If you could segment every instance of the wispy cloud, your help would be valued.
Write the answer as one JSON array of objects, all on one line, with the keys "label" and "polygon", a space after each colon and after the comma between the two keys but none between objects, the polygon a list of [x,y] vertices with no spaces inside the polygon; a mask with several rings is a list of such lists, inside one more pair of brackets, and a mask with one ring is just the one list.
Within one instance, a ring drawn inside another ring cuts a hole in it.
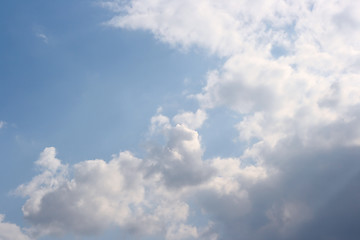
[{"label": "wispy cloud", "polygon": [[37,33],[36,36],[41,39],[44,43],[48,44],[48,37],[43,33]]}]

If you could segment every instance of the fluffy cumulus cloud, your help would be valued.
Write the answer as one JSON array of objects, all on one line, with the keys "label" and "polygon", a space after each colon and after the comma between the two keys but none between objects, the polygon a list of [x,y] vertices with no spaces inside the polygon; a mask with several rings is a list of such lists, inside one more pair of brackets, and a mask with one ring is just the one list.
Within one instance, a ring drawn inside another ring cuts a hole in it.
[{"label": "fluffy cumulus cloud", "polygon": [[142,184],[141,171],[137,171],[142,160],[137,159],[127,152],[120,153],[107,163],[99,159],[81,162],[75,165],[70,170],[68,165],[63,165],[60,160],[56,158],[55,148],[46,148],[41,154],[39,160],[35,163],[40,167],[41,174],[35,177],[27,184],[22,185],[17,189],[18,193],[29,197],[23,208],[24,217],[34,224],[33,233],[36,236],[49,233],[60,234],[69,231],[81,234],[90,234],[98,232],[113,223],[122,224],[131,213],[129,204],[135,204],[142,201],[144,193],[144,188]]},{"label": "fluffy cumulus cloud", "polygon": [[[29,231],[32,236],[70,233],[88,235],[115,226],[138,237],[150,235],[160,239],[359,239],[360,233],[356,223],[360,221],[359,183],[360,179],[360,11],[360,3],[356,1],[316,0],[296,1],[274,0],[231,0],[227,1],[213,0],[186,1],[166,0],[103,1],[102,5],[114,11],[115,16],[106,23],[110,26],[152,32],[157,39],[174,47],[185,49],[199,47],[224,59],[224,65],[208,72],[206,82],[201,91],[190,96],[198,101],[199,109],[195,112],[182,112],[170,117],[158,113],[150,121],[150,137],[144,157],[138,158],[135,153],[122,152],[108,161],[98,159],[81,162],[72,166],[65,165],[56,157],[54,148],[45,148],[36,164],[41,172],[29,182],[19,187],[16,191],[28,198],[23,208],[24,216],[31,224]],[[248,146],[240,156],[204,159],[204,147],[198,130],[217,108],[226,108],[242,117],[233,127],[238,134],[237,145]]]},{"label": "fluffy cumulus cloud", "polygon": [[141,236],[146,235],[162,236],[167,239],[190,239],[198,238],[206,231],[205,226],[199,228],[187,223],[190,212],[186,197],[193,186],[198,186],[207,181],[212,175],[214,171],[211,165],[202,162],[202,150],[198,133],[180,124],[172,125],[167,117],[160,114],[153,117],[151,127],[154,135],[159,134],[166,140],[164,144],[149,143],[147,147],[147,158],[139,159],[129,152],[123,152],[113,156],[109,162],[99,159],[83,161],[72,166],[64,165],[56,156],[56,150],[52,147],[46,148],[35,163],[40,173],[29,182],[18,187],[16,193],[28,198],[22,209],[25,217],[32,225],[29,232],[33,238],[49,234],[60,235],[70,233],[81,235],[92,235],[113,226],[118,226],[126,232]]}]

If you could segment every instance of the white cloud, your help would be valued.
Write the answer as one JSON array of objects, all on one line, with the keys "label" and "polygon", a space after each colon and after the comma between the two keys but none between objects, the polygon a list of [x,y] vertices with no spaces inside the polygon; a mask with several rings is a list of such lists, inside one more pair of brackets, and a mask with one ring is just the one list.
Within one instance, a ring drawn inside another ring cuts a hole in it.
[{"label": "white cloud", "polygon": [[112,9],[117,12],[120,7],[124,12],[110,20],[107,24],[117,27],[149,30],[153,32],[157,38],[174,46],[179,45],[186,48],[194,45],[206,48],[213,52],[223,56],[229,56],[247,50],[253,51],[255,46],[260,48],[258,53],[267,48],[267,40],[270,38],[272,42],[280,43],[285,46],[289,45],[287,38],[289,34],[285,30],[291,27],[294,21],[301,17],[306,17],[309,12],[309,7],[313,1],[288,1],[266,0],[252,1],[244,0],[240,1],[232,0],[226,2],[217,0],[203,0],[194,2],[189,0],[179,2],[175,0],[147,1],[132,0],[134,1],[124,2],[113,1]]},{"label": "white cloud", "polygon": [[189,129],[182,125],[171,126],[166,123],[158,125],[154,119],[164,122],[165,116],[154,116],[152,123],[163,129],[161,132],[167,140],[164,146],[155,146],[149,148],[149,153],[145,160],[134,157],[130,152],[122,152],[115,156],[108,162],[100,159],[84,161],[72,166],[63,165],[56,157],[55,148],[51,147],[44,149],[36,163],[39,167],[40,173],[29,182],[18,187],[16,192],[28,198],[23,208],[24,217],[33,225],[29,231],[35,237],[46,235],[72,233],[78,235],[87,235],[97,233],[113,225],[119,226],[125,231],[135,234],[145,235],[161,234],[167,239],[177,239],[175,235],[197,237],[197,227],[186,224],[189,213],[189,206],[182,198],[184,187],[197,185],[211,177],[212,169],[201,161],[202,152],[197,132]]},{"label": "white cloud", "polygon": [[4,222],[5,215],[0,214],[0,239],[3,240],[30,240],[30,237],[29,237],[25,234],[23,232],[20,228],[20,227],[15,224],[6,222]]},{"label": "white cloud", "polygon": [[[190,208],[189,198],[199,198],[203,203],[204,210],[211,212],[213,204],[219,204],[224,200],[235,199],[233,204],[244,201],[244,212],[249,211],[249,205],[247,191],[239,181],[251,185],[266,178],[268,173],[260,167],[241,165],[239,159],[222,159],[218,158],[210,161],[203,161],[201,143],[197,132],[179,124],[172,126],[166,121],[167,117],[157,115],[151,119],[159,119],[167,124],[158,125],[155,120],[151,122],[156,126],[155,132],[161,133],[165,139],[165,144],[152,143],[148,147],[148,155],[143,159],[135,158],[131,152],[122,152],[118,155],[114,155],[109,162],[99,159],[80,162],[72,166],[62,164],[60,160],[56,158],[56,150],[52,147],[46,148],[35,163],[39,167],[40,173],[29,182],[18,187],[16,192],[28,198],[23,208],[24,217],[33,225],[28,231],[35,237],[46,235],[72,233],[78,235],[88,235],[98,233],[114,225],[135,235],[161,235],[166,239],[198,239],[207,236],[216,240],[217,234],[206,227],[189,224]],[[209,203],[202,195],[209,195],[216,199]],[[231,212],[229,207],[226,211]]]},{"label": "white cloud", "polygon": [[[132,29],[138,28],[151,31],[160,39],[174,46],[179,45],[186,48],[193,44],[201,46],[204,45],[215,52],[223,52],[230,53],[234,47],[238,48],[242,41],[236,30],[239,26],[238,21],[224,9],[224,11],[217,11],[217,6],[222,10],[223,5],[219,2],[212,4],[207,1],[200,1],[196,2],[190,1],[132,1],[127,5],[122,8],[128,13],[113,18],[108,24],[118,27],[124,27]],[[225,8],[229,9],[231,4],[226,4]],[[120,6],[115,6],[115,11]],[[225,27],[229,30],[224,31]],[[195,20],[197,24],[193,24]]]},{"label": "white cloud", "polygon": [[173,122],[177,124],[183,124],[189,128],[192,129],[197,129],[201,127],[204,122],[207,118],[207,116],[206,112],[201,109],[198,109],[195,113],[191,112],[186,112],[180,113],[174,116],[173,118]]},{"label": "white cloud", "polygon": [[150,133],[153,134],[160,130],[160,131],[164,129],[170,128],[170,122],[169,118],[165,116],[160,113],[161,111],[157,115],[152,117],[151,120]]},{"label": "white cloud", "polygon": [[[134,0],[126,3],[114,2],[117,8],[122,8],[123,12],[109,21],[109,25],[125,28],[150,30],[157,38],[172,45],[187,48],[191,46],[200,46],[228,59],[221,69],[209,72],[207,83],[202,92],[196,96],[203,108],[211,108],[225,106],[245,115],[244,121],[238,124],[241,139],[258,139],[272,145],[287,137],[300,137],[305,144],[311,144],[312,134],[323,128],[342,125],[347,126],[356,120],[356,114],[350,110],[359,104],[360,88],[357,83],[360,74],[357,66],[360,54],[358,29],[360,25],[357,3],[350,1],[269,1],[221,1],[213,0],[189,1],[142,1]],[[315,140],[326,146],[338,143],[357,144],[360,136],[353,134],[345,142],[341,133],[337,132],[329,138],[325,136],[317,136]],[[174,121],[186,123],[192,128],[198,127],[189,123],[190,119],[196,117],[185,114],[174,117]],[[274,56],[276,48],[281,48],[284,53]]]},{"label": "white cloud", "polygon": [[[339,143],[344,144],[351,144],[356,142],[359,136],[355,134],[348,135],[348,139],[344,141],[342,133],[337,131],[329,137],[322,136],[318,129],[332,129],[334,125],[341,126],[345,129],[356,122],[357,111],[352,111],[355,106],[359,105],[360,101],[355,97],[360,89],[352,79],[356,78],[354,74],[337,74],[338,79],[334,79],[333,75],[325,76],[305,71],[293,69],[290,65],[272,60],[257,59],[250,56],[234,56],[227,61],[220,72],[213,72],[209,75],[207,84],[204,88],[203,93],[196,95],[203,107],[210,108],[225,106],[244,115],[244,119],[237,125],[241,140],[248,140],[254,139],[261,140],[271,145],[275,144],[282,139],[295,136],[299,138],[306,144],[312,144],[315,136],[318,144],[326,145]],[[352,88],[348,87],[349,81],[353,83]]]},{"label": "white cloud", "polygon": [[46,148],[42,153],[39,160],[36,163],[41,165],[42,169],[40,174],[32,179],[29,183],[22,185],[17,189],[18,193],[29,197],[23,208],[25,218],[32,222],[34,226],[32,229],[35,236],[51,233],[61,234],[67,232],[72,232],[80,234],[88,234],[98,232],[115,223],[121,225],[125,224],[127,220],[132,214],[129,204],[135,205],[142,201],[144,193],[143,178],[140,168],[141,160],[134,157],[128,152],[123,152],[116,156],[108,163],[102,160],[91,160],[78,163],[71,168],[73,175],[73,179],[68,175],[69,167],[65,165],[61,164],[60,160],[55,158],[55,148]]}]

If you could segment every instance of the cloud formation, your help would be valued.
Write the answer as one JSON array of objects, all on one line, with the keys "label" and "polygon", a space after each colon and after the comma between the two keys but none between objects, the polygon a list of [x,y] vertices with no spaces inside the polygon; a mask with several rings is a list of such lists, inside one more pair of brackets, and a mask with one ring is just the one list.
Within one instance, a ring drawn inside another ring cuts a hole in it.
[{"label": "cloud formation", "polygon": [[[179,124],[173,126],[169,123],[159,126],[153,130],[161,132],[167,142],[163,145],[148,144],[148,156],[144,159],[136,158],[131,152],[123,152],[114,156],[109,162],[99,159],[84,161],[72,166],[62,164],[60,160],[56,158],[56,150],[52,147],[46,148],[35,163],[39,168],[40,173],[29,182],[18,187],[16,192],[28,198],[23,208],[24,217],[33,225],[29,232],[35,237],[50,234],[61,235],[69,232],[80,235],[92,235],[112,226],[120,226],[123,230],[136,235],[160,235],[168,239],[177,239],[198,238],[206,231],[186,223],[189,215],[189,206],[182,197],[188,192],[190,187],[199,185],[211,177],[212,168],[201,160],[202,152],[197,132]],[[154,126],[161,119],[169,120],[166,116],[158,115],[151,120]]]},{"label": "cloud formation", "polygon": [[[197,1],[181,1],[171,0],[147,1],[133,0],[129,1],[108,1],[103,4],[116,14],[107,24],[116,27],[151,31],[156,38],[175,47],[185,48],[200,47],[225,59],[223,66],[208,72],[207,81],[201,92],[188,96],[198,100],[200,108],[195,112],[182,112],[170,118],[159,113],[150,120],[150,140],[146,147],[146,156],[139,158],[133,153],[125,151],[108,160],[87,160],[71,166],[64,165],[55,155],[55,148],[46,148],[36,163],[41,173],[16,190],[28,198],[23,208],[24,216],[32,225],[31,230],[32,236],[70,233],[89,235],[117,225],[124,231],[139,236],[149,235],[164,239],[359,239],[360,233],[355,223],[360,221],[358,184],[360,173],[360,124],[359,120],[360,94],[360,45],[360,22],[359,3],[352,1],[286,1],[282,0],[234,1],[203,0]],[[225,107],[240,115],[241,119],[234,127],[240,143],[248,146],[242,155],[229,158],[204,159],[201,137],[197,131],[211,114],[207,111]]]},{"label": "cloud formation", "polygon": [[[314,137],[317,144],[331,145],[338,143],[356,146],[359,142],[357,128],[353,128],[356,123],[360,92],[358,81],[359,73],[357,66],[359,58],[359,33],[360,20],[357,13],[358,4],[351,1],[305,1],[232,1],[225,2],[204,0],[200,1],[138,1],[134,0],[122,7],[125,13],[114,17],[108,24],[113,26],[134,29],[143,29],[152,31],[157,38],[174,46],[181,46],[187,48],[193,45],[202,47],[227,58],[223,67],[208,73],[207,83],[202,92],[195,96],[203,108],[227,107],[244,115],[243,121],[238,124],[240,138],[246,140],[253,138],[264,140],[273,145],[282,138],[298,136],[308,144]],[[348,129],[349,125],[354,133],[341,134],[340,128]],[[324,129],[331,129],[330,137],[324,135]]]},{"label": "cloud formation", "polygon": [[[357,161],[360,141],[359,125],[360,87],[359,82],[360,74],[358,66],[360,54],[359,41],[360,24],[359,3],[352,1],[245,1],[181,1],[134,1],[123,5],[124,13],[113,18],[109,24],[115,27],[150,30],[158,39],[171,45],[186,48],[193,46],[201,47],[226,59],[223,66],[208,73],[207,82],[202,91],[194,95],[203,110],[225,107],[240,114],[243,118],[235,127],[239,134],[239,140],[249,146],[239,159],[250,164],[247,168],[261,169],[259,176],[266,176],[267,180],[248,185],[238,179],[226,185],[241,184],[244,188],[235,188],[238,193],[245,191],[248,197],[248,215],[236,214],[218,206],[232,206],[226,199],[213,196],[205,199],[222,199],[211,207],[219,212],[210,214],[223,229],[221,238],[228,239],[252,239],[313,238],[325,239],[331,235],[336,239],[341,239],[341,234],[351,240],[359,236],[353,226],[348,230],[354,234],[345,234],[343,226],[335,224],[338,217],[346,222],[355,222],[359,215],[347,214],[345,199],[349,199],[351,206],[357,208],[353,186],[359,175],[360,165]],[[333,200],[345,208],[337,212],[331,209]],[[226,159],[221,159],[215,170],[226,164]],[[236,203],[232,209],[242,208],[246,203]],[[309,227],[317,224],[321,229]],[[212,201],[207,200],[204,206]],[[347,197],[341,197],[346,192]]]}]

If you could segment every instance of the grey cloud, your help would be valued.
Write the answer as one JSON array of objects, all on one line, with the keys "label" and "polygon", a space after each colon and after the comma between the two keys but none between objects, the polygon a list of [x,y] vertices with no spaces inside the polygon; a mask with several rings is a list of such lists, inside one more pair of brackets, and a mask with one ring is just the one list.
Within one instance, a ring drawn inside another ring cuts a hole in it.
[{"label": "grey cloud", "polygon": [[345,185],[338,193],[330,199],[318,210],[317,215],[300,229],[298,234],[295,239],[339,239],[356,240],[360,235],[360,231],[358,227],[358,224],[360,220],[360,211],[359,196],[360,194],[358,185],[360,181],[360,170],[356,175],[351,177],[344,185]]},{"label": "grey cloud", "polygon": [[[205,214],[213,221],[221,239],[253,239],[257,240],[288,239],[355,239],[360,235],[356,224],[359,220],[358,185],[360,174],[360,164],[358,160],[360,153],[360,147],[335,147],[331,150],[320,148],[305,148],[293,141],[290,145],[285,143],[275,151],[268,151],[265,155],[267,168],[276,166],[277,172],[249,187],[242,183],[242,188],[247,194],[241,200],[231,193],[219,195],[212,191],[204,192],[199,191],[197,197],[199,205],[205,210]],[[239,179],[239,184],[243,182]]]}]

